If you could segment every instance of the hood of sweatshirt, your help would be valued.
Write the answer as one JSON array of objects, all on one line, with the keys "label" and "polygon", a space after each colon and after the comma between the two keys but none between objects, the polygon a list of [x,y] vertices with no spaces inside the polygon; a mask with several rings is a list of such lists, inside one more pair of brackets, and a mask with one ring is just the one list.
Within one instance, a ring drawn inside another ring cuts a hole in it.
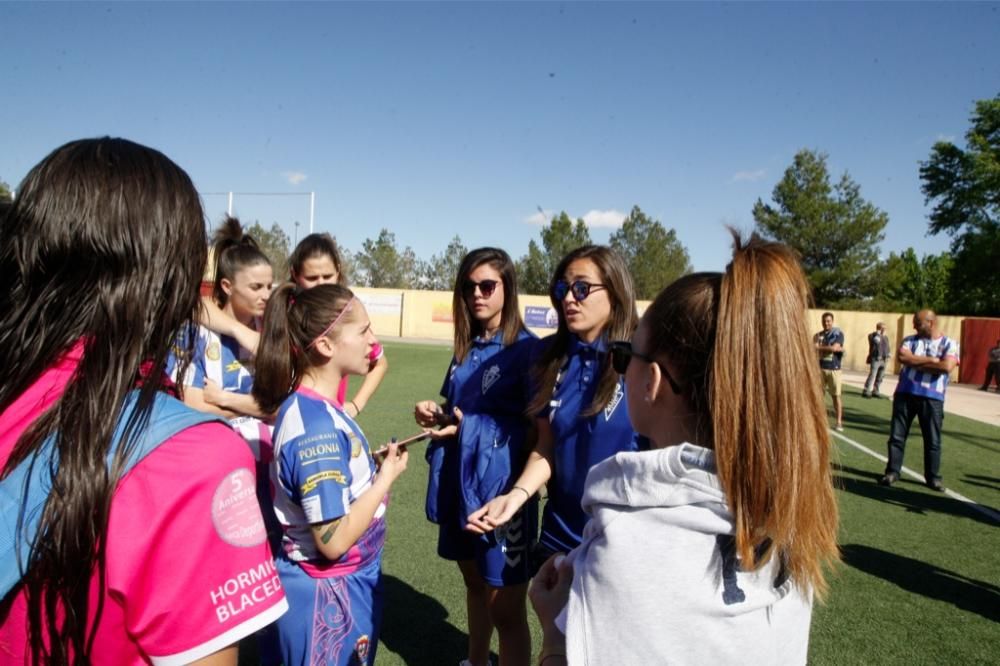
[{"label": "hood of sweatshirt", "polygon": [[714,451],[685,442],[679,445],[642,452],[622,452],[594,466],[588,474],[582,506],[591,517],[588,530],[603,530],[609,521],[622,514],[624,508],[671,508],[669,522],[696,531],[715,534],[731,534],[733,530],[732,519],[715,471]]}]

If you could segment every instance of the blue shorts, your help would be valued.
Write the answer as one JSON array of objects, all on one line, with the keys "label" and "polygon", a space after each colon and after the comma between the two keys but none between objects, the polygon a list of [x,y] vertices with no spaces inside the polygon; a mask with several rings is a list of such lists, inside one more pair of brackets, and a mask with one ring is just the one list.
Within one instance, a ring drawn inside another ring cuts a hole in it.
[{"label": "blue shorts", "polygon": [[286,666],[295,666],[301,664],[321,664],[343,666],[369,666],[375,663],[375,655],[382,616],[383,598],[380,558],[350,574],[327,578],[312,578],[299,565],[280,555],[276,560],[276,566],[290,608],[277,621],[282,659]]},{"label": "blue shorts", "polygon": [[474,560],[480,574],[485,582],[494,587],[503,587],[526,583],[532,576],[530,554],[537,538],[538,520],[538,499],[534,496],[507,524],[487,535],[481,536],[459,528],[450,522],[439,525],[438,554],[444,559],[453,561]]}]

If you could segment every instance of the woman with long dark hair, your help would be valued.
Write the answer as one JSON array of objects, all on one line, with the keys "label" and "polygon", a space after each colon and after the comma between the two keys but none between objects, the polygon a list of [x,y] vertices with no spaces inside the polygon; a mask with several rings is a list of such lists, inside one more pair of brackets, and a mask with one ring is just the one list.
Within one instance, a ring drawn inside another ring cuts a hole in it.
[{"label": "woman with long dark hair", "polygon": [[544,484],[549,494],[543,513],[540,538],[534,558],[536,567],[553,553],[569,551],[580,543],[587,517],[579,506],[586,474],[593,465],[621,451],[637,450],[639,442],[628,419],[627,400],[621,379],[613,370],[608,355],[608,341],[631,336],[637,317],[632,281],[622,257],[606,246],[587,245],[570,252],[557,266],[550,284],[550,298],[559,318],[557,332],[538,343],[539,355],[533,366],[537,388],[527,411],[536,417],[538,439],[523,471],[509,492],[501,494],[468,516],[468,529],[484,535],[507,523]]},{"label": "woman with long dark hair", "polygon": [[485,502],[509,490],[522,469],[529,443],[529,420],[525,415],[528,390],[524,373],[536,340],[521,321],[514,263],[504,250],[486,247],[466,253],[456,274],[453,295],[454,355],[440,392],[445,402],[421,401],[415,406],[416,423],[427,428],[444,424],[427,450],[430,473],[427,502],[428,517],[439,525],[438,554],[457,563],[465,584],[469,631],[467,666],[483,666],[488,663],[491,634],[497,628],[501,666],[530,662],[531,640],[526,613],[526,592],[529,575],[529,553],[537,528],[537,503],[529,502],[511,519],[510,527],[499,539],[472,534],[464,530],[467,515]]},{"label": "woman with long dark hair", "polygon": [[289,599],[290,612],[277,623],[284,664],[374,664],[381,622],[382,604],[381,556],[386,534],[385,515],[390,487],[407,466],[406,448],[390,444],[378,467],[360,427],[336,400],[336,390],[345,375],[364,375],[370,368],[369,355],[376,342],[365,307],[350,290],[335,284],[322,284],[306,291],[289,282],[277,289],[267,307],[257,359],[257,375],[252,394],[264,409],[277,412],[274,433],[274,461],[271,466],[274,510],[283,528],[282,547],[276,565]]},{"label": "woman with long dark hair", "polygon": [[[825,569],[837,560],[837,511],[829,463],[829,437],[817,363],[804,317],[810,289],[794,252],[786,246],[754,237],[745,243],[736,234],[733,258],[724,273],[695,273],[680,278],[657,295],[631,339],[610,344],[616,369],[625,375],[629,413],[636,430],[651,439],[652,451],[620,453],[590,469],[582,505],[591,518],[582,544],[565,559],[554,557],[537,574],[530,593],[545,634],[539,665],[692,663],[806,664],[812,600],[826,591]],[[637,640],[620,640],[624,626]]]},{"label": "woman with long dark hair", "polygon": [[[0,453],[5,483],[24,464],[41,465],[42,493],[50,488],[33,539],[22,530],[34,518],[18,508],[16,539],[28,547],[26,560],[8,559],[4,566],[21,566],[21,582],[4,598],[0,612],[0,647],[4,663],[178,662],[236,663],[235,642],[277,618],[287,606],[273,567],[253,489],[252,458],[246,444],[223,423],[203,423],[178,430],[123,474],[141,439],[164,426],[161,407],[185,418],[192,412],[164,394],[166,358],[198,306],[198,288],[206,257],[202,208],[189,176],[161,153],[125,140],[107,138],[70,142],[51,153],[27,175],[8,214],[1,220],[0,273],[4,286],[0,294]],[[27,499],[36,489],[16,488],[13,496]],[[241,605],[241,594],[254,602]]]},{"label": "woman with long dark hair", "polygon": [[[347,276],[344,269],[344,264],[335,240],[328,233],[314,233],[306,236],[298,243],[289,258],[289,266],[292,280],[302,289],[309,289],[317,285],[332,283],[347,287]],[[343,378],[338,388],[337,399],[347,413],[356,418],[365,407],[388,372],[388,363],[382,346],[376,342],[371,352],[369,372],[364,376],[362,383],[357,392],[352,398],[347,399],[348,381],[347,377]]]},{"label": "woman with long dark hair", "polygon": [[[185,403],[197,409],[227,417],[237,431],[246,439],[258,460],[269,463],[270,431],[265,421],[271,416],[262,411],[250,394],[253,383],[253,350],[245,349],[235,337],[216,333],[202,325],[198,330],[194,353],[186,373],[177,376],[178,382],[184,385],[183,396]],[[212,301],[228,318],[249,329],[259,330],[261,317],[272,289],[273,273],[269,259],[261,250],[253,237],[245,234],[238,218],[227,216],[214,234],[212,245],[215,267]]]},{"label": "woman with long dark hair", "polygon": [[[309,289],[318,285],[332,283],[347,287],[347,278],[342,258],[335,240],[327,233],[314,233],[306,236],[298,243],[289,258],[290,279],[302,289]],[[344,376],[338,389],[336,399],[352,417],[357,417],[365,407],[377,389],[388,370],[388,362],[380,344],[376,344],[372,351],[370,372],[364,376],[361,386],[352,398],[347,398],[348,378]],[[236,320],[217,306],[213,301],[204,300],[203,324],[217,333],[237,339],[247,349],[255,352],[259,343],[259,335],[257,331]]]}]

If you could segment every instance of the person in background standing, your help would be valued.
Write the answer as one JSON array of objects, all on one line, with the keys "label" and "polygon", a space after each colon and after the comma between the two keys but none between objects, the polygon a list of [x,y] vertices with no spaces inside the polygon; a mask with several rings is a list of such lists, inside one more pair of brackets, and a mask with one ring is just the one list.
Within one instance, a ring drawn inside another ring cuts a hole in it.
[{"label": "person in background standing", "polygon": [[870,369],[862,394],[863,398],[881,398],[880,388],[889,356],[889,341],[885,331],[885,325],[881,321],[876,324],[876,330],[868,335],[868,341],[869,349],[866,361],[869,365]]},{"label": "person in background standing", "polygon": [[985,380],[979,390],[987,391],[991,382],[995,383],[998,391],[1000,391],[1000,339],[998,339],[995,347],[989,350],[989,355],[986,370]]},{"label": "person in background standing", "polygon": [[959,363],[959,343],[938,332],[936,314],[930,310],[922,310],[913,316],[913,326],[917,333],[904,339],[897,353],[898,359],[903,366],[894,395],[890,435],[888,442],[888,461],[884,476],[879,481],[879,485],[890,486],[898,480],[902,465],[906,440],[913,417],[918,417],[924,444],[924,473],[927,486],[936,491],[943,491],[940,472],[941,434],[943,419],[943,404],[950,373]]},{"label": "person in background standing", "polygon": [[830,311],[822,314],[822,322],[823,330],[814,335],[814,344],[819,355],[821,372],[824,389],[831,394],[836,418],[836,424],[835,429],[839,432],[843,431],[842,387],[841,372],[841,364],[843,353],[844,335],[841,329],[834,326],[834,316]]}]

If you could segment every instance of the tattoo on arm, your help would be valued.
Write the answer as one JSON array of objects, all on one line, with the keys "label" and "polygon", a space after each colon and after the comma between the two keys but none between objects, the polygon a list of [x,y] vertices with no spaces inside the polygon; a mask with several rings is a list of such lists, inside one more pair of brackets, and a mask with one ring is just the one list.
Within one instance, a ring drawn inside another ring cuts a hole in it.
[{"label": "tattoo on arm", "polygon": [[330,522],[312,527],[314,531],[319,532],[322,530],[320,537],[321,542],[325,545],[329,543],[336,531],[341,519],[337,519]]}]

